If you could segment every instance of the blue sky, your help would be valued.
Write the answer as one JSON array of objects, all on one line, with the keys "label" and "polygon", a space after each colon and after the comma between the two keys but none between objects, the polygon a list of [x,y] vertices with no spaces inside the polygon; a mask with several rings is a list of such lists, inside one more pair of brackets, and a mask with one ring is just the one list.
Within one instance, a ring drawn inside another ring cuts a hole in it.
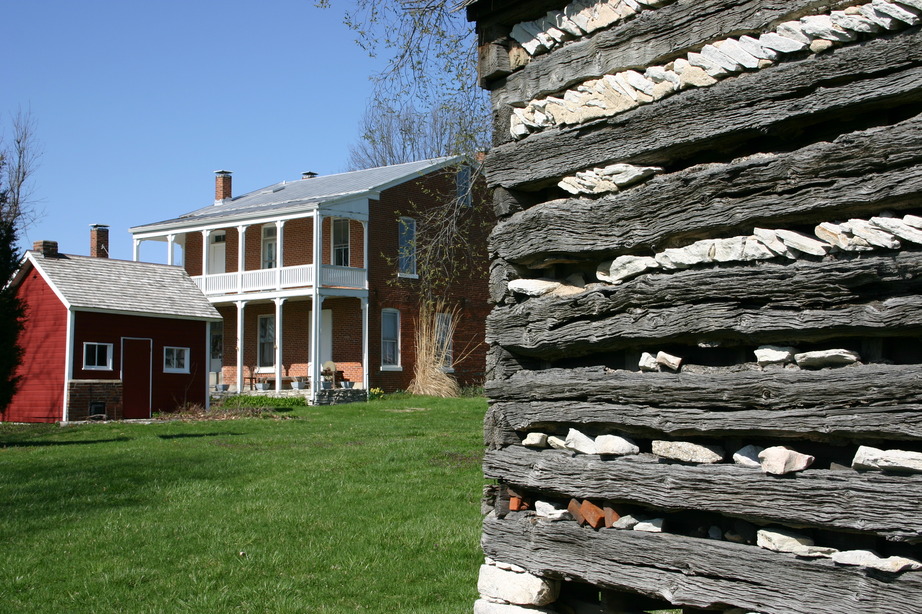
[{"label": "blue sky", "polygon": [[[20,108],[31,111],[43,155],[32,186],[43,216],[20,237],[24,248],[39,240],[57,240],[63,253],[88,254],[90,223],[110,224],[110,253],[113,258],[131,259],[130,227],[174,217],[214,202],[214,169],[232,170],[235,196],[310,171],[327,174],[346,170],[349,146],[359,138],[359,124],[372,87],[369,77],[384,65],[357,46],[354,34],[342,24],[342,4],[321,11],[309,0],[157,0],[151,3],[134,0],[0,0],[0,107],[2,131],[9,137],[9,115]],[[165,262],[167,247],[145,242],[141,259]]]}]

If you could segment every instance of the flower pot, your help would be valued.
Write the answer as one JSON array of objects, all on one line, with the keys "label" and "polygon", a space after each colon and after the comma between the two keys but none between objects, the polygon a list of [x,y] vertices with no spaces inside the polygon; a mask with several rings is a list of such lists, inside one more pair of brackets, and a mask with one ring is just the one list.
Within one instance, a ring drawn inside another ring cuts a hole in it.
[{"label": "flower pot", "polygon": [[322,389],[332,389],[333,387],[333,383],[329,381],[322,381],[321,386]]},{"label": "flower pot", "polygon": [[269,390],[269,384],[264,382],[261,382],[256,384],[256,389],[259,390],[264,391]]},{"label": "flower pot", "polygon": [[229,388],[229,384],[217,384],[216,387],[216,391],[221,392],[227,392]]},{"label": "flower pot", "polygon": [[341,386],[345,389],[352,389],[354,385],[354,382],[350,381],[343,381]]},{"label": "flower pot", "polygon": [[301,381],[292,381],[291,384],[291,388],[297,390],[305,389],[306,387],[306,383]]}]

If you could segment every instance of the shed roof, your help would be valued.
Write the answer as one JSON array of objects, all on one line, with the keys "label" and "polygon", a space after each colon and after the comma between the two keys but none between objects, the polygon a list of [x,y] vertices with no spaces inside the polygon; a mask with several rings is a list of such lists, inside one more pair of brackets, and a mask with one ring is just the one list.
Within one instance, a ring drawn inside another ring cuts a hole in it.
[{"label": "shed roof", "polygon": [[28,251],[13,283],[18,283],[30,263],[41,273],[64,303],[71,309],[187,319],[220,320],[220,315],[182,267],[75,255],[63,255],[47,257],[36,251]]},{"label": "shed roof", "polygon": [[393,165],[278,183],[189,212],[179,217],[131,228],[132,233],[157,230],[176,226],[217,221],[223,218],[244,218],[249,215],[261,215],[281,210],[296,208],[310,208],[348,197],[369,196],[400,183],[417,178],[461,160],[459,156],[451,156]]}]

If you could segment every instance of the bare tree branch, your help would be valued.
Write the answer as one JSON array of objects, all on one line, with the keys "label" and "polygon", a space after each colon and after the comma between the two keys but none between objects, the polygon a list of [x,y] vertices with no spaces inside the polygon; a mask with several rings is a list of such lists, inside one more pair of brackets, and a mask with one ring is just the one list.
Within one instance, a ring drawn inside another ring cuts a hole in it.
[{"label": "bare tree branch", "polygon": [[11,119],[12,136],[7,143],[0,138],[0,154],[4,161],[0,180],[6,192],[6,200],[0,208],[0,219],[13,225],[19,229],[25,228],[35,221],[38,215],[30,180],[37,167],[41,155],[36,138],[35,123],[30,112],[24,112],[20,109]]}]

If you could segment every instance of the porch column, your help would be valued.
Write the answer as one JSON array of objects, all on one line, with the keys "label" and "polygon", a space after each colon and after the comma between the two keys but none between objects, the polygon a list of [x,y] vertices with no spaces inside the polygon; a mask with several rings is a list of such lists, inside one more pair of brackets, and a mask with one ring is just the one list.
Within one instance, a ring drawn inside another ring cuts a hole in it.
[{"label": "porch column", "polygon": [[133,241],[132,259],[137,262],[139,259],[139,254],[140,244],[141,240],[134,238]]},{"label": "porch column", "polygon": [[237,324],[236,328],[237,350],[237,371],[236,382],[238,395],[243,392],[244,380],[243,370],[244,368],[244,350],[243,346],[244,338],[244,313],[245,301],[236,301],[237,313]]},{"label": "porch column", "polygon": [[[206,276],[208,272],[208,263],[209,241],[211,231],[209,228],[201,231],[203,237],[202,252],[202,277]],[[203,289],[205,288],[205,284],[203,282]]]},{"label": "porch column", "polygon": [[283,306],[285,302],[286,298],[274,298],[275,308],[275,389],[277,392],[282,390],[283,364],[282,365],[283,349],[283,339],[282,335],[283,325]]},{"label": "porch column", "polygon": [[369,247],[368,234],[368,221],[362,221],[363,237],[363,257],[364,281],[363,288],[367,290],[369,286],[368,285],[368,251]]},{"label": "porch column", "polygon": [[283,266],[284,254],[284,230],[285,220],[278,220],[275,222],[277,231],[276,234],[277,247],[276,270],[276,288],[280,290],[282,286],[281,275]]},{"label": "porch column", "polygon": [[362,325],[362,353],[363,375],[363,386],[367,392],[370,388],[370,384],[369,379],[370,375],[369,360],[369,302],[367,297],[361,297]]},{"label": "porch column", "polygon": [[310,358],[311,370],[310,376],[311,380],[311,388],[310,399],[312,404],[316,403],[317,393],[321,386],[321,370],[320,358],[321,320],[323,297],[315,290],[311,308]]},{"label": "porch column", "polygon": [[314,282],[311,289],[311,316],[310,357],[311,368],[310,379],[311,383],[310,394],[310,403],[315,404],[317,399],[317,395],[321,380],[321,368],[320,361],[321,315],[323,298],[320,293],[322,258],[322,218],[319,209],[314,211],[313,217],[312,248],[312,255],[314,270]]},{"label": "porch column", "polygon": [[168,234],[167,237],[168,250],[167,259],[167,264],[172,266],[174,263],[174,252],[175,240],[176,234]]},{"label": "porch column", "polygon": [[237,226],[238,238],[238,251],[237,274],[237,289],[238,293],[243,291],[243,273],[245,269],[246,237],[246,231],[249,225],[242,225]]}]

